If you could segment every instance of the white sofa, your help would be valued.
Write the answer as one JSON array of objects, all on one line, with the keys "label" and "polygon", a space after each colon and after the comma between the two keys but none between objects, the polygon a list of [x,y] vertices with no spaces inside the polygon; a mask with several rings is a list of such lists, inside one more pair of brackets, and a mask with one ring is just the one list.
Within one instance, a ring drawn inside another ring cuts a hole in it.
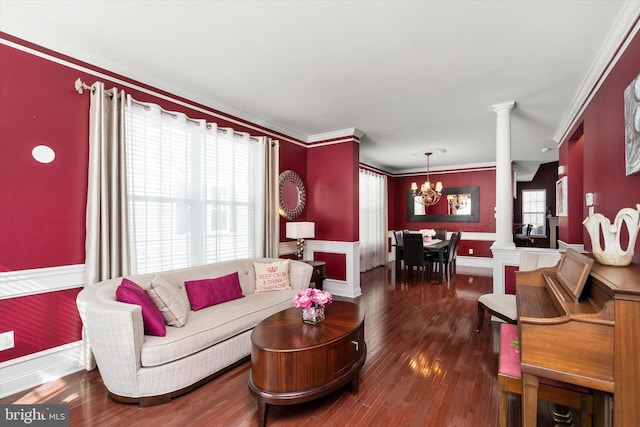
[{"label": "white sofa", "polygon": [[116,290],[122,278],[108,280],[85,288],[78,294],[77,303],[101,376],[111,398],[118,401],[147,406],[166,402],[190,390],[244,362],[251,354],[250,333],[260,321],[277,312],[292,307],[292,299],[299,290],[309,286],[313,268],[306,263],[290,260],[289,275],[292,289],[255,293],[254,262],[270,262],[283,260],[262,258],[231,261],[157,273],[128,276],[129,279],[140,285],[151,280],[154,274],[162,276],[172,284],[184,288],[184,281],[224,276],[237,271],[244,297],[188,313],[186,324],[181,327],[167,326],[165,337],[144,335],[141,306],[116,301]]}]

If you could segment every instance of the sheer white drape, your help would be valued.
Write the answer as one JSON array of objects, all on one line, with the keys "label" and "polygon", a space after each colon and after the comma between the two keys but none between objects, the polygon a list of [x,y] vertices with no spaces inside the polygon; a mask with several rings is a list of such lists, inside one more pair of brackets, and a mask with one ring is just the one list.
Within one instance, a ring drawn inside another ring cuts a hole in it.
[{"label": "sheer white drape", "polygon": [[387,181],[386,176],[364,169],[359,170],[359,191],[360,195],[359,211],[360,259],[360,271],[363,272],[387,263],[387,232],[388,226],[387,203]]},{"label": "sheer white drape", "polygon": [[190,118],[181,113],[164,111],[159,105],[138,102],[128,97],[127,143],[129,207],[130,225],[134,251],[134,271],[140,273],[166,270],[241,258],[259,257],[265,255],[265,239],[267,226],[265,220],[266,197],[274,198],[265,192],[267,150],[264,145],[270,145],[265,138],[254,138],[229,128],[219,128],[216,124]]},{"label": "sheer white drape", "polygon": [[[114,88],[105,91],[103,83],[95,82],[91,88],[88,183],[86,218],[85,266],[84,285],[88,286],[107,279],[126,275],[130,273],[131,263],[127,217],[127,208],[125,142],[125,94]],[[90,338],[83,326],[83,342],[80,363],[87,370],[95,368],[95,362],[90,347]],[[80,311],[81,318],[84,322],[84,312]]]}]

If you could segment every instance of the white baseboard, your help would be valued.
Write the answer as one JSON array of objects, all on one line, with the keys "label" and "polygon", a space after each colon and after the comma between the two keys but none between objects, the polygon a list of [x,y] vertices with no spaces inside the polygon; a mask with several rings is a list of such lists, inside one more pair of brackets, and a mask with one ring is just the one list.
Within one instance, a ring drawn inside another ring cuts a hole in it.
[{"label": "white baseboard", "polygon": [[457,266],[474,267],[492,269],[493,267],[493,259],[485,257],[478,257],[462,256],[458,255],[456,258]]},{"label": "white baseboard", "polygon": [[361,295],[361,287],[355,288],[349,286],[348,282],[344,281],[337,280],[331,279],[326,279],[323,283],[323,290],[327,291],[333,295],[345,297],[350,298],[355,298]]},{"label": "white baseboard", "polygon": [[41,385],[48,382],[82,370],[79,363],[81,344],[81,340],[72,343],[14,359],[0,364],[0,399]]},{"label": "white baseboard", "polygon": [[456,267],[457,273],[484,276],[492,276],[493,272],[493,258],[478,257],[457,256]]}]

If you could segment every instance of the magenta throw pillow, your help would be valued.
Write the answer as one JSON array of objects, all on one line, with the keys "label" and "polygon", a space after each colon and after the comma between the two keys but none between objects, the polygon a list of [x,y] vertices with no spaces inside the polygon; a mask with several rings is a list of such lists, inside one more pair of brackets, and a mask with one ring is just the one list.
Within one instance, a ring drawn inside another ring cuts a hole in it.
[{"label": "magenta throw pillow", "polygon": [[138,285],[129,279],[124,278],[116,291],[116,297],[117,301],[141,306],[145,334],[156,336],[166,336],[166,328],[163,315],[143,288]]},{"label": "magenta throw pillow", "polygon": [[228,275],[216,278],[186,281],[185,286],[192,310],[196,311],[206,307],[237,299],[244,297],[240,284],[238,273],[235,272]]}]

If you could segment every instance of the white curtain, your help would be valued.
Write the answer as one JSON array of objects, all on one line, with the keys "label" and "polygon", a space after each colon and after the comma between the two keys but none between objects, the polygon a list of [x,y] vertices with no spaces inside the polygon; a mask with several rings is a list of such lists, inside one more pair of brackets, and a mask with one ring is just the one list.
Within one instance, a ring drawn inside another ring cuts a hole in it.
[{"label": "white curtain", "polygon": [[387,260],[387,232],[388,228],[387,201],[387,181],[386,176],[364,169],[360,169],[359,176],[359,187],[360,201],[359,205],[360,267],[361,272],[367,271],[378,266],[386,264]]},{"label": "white curtain", "polygon": [[271,165],[275,162],[277,169],[277,149],[274,155],[269,139],[252,137],[229,128],[219,128],[216,124],[190,118],[182,113],[165,111],[158,105],[138,102],[129,97],[127,137],[130,227],[134,251],[134,272],[141,273],[166,270],[241,258],[261,257],[268,254],[265,242],[271,243],[272,226],[267,226],[265,216],[267,200],[273,204],[274,195],[267,191],[269,179],[277,187],[277,174],[274,178]]},{"label": "white curtain", "polygon": [[[126,167],[125,152],[125,94],[114,88],[105,91],[103,83],[97,81],[91,87],[89,151],[88,185],[86,212],[86,231],[84,287],[104,280],[129,274],[131,263],[127,217]],[[95,369],[95,362],[90,347],[90,340],[83,326],[83,343],[80,363],[86,370]],[[80,315],[84,323],[84,314],[81,310]]]}]

